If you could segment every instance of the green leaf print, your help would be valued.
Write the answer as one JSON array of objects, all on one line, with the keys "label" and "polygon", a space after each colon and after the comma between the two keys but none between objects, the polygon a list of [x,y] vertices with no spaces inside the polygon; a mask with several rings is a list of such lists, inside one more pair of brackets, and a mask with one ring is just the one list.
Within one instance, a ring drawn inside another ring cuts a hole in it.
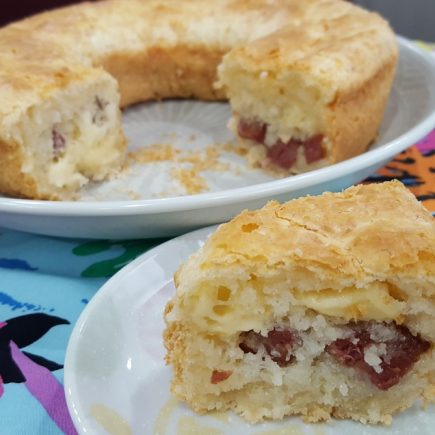
[{"label": "green leaf print", "polygon": [[[90,241],[82,244],[74,248],[72,252],[78,256],[87,256],[96,255],[108,251],[114,251],[115,257],[111,259],[102,260],[92,264],[81,273],[81,277],[94,278],[102,278],[111,277],[123,267],[140,255],[150,249],[167,240],[168,239],[152,239],[148,240],[138,240],[116,241],[105,240],[95,241]],[[123,252],[119,253],[120,249]]]}]

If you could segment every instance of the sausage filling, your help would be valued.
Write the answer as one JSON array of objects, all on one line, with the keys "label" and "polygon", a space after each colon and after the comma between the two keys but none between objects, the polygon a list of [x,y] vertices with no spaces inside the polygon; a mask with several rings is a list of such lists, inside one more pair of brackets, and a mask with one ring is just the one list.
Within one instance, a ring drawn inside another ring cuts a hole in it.
[{"label": "sausage filling", "polygon": [[408,373],[424,352],[428,351],[431,346],[429,342],[418,336],[413,336],[407,327],[393,324],[386,326],[385,331],[380,337],[375,331],[370,331],[366,322],[358,322],[350,326],[353,332],[350,338],[344,339],[339,339],[327,346],[326,351],[341,364],[354,368],[367,374],[371,382],[381,390],[386,390],[399,382],[404,375]]},{"label": "sausage filling", "polygon": [[[271,162],[280,167],[287,170],[293,167],[296,162],[299,148],[302,147],[307,165],[320,160],[326,156],[322,147],[323,136],[319,134],[311,137],[305,140],[301,140],[292,138],[286,142],[279,140],[271,146],[267,148],[267,156]],[[266,146],[265,140],[268,128],[267,124],[255,120],[241,119],[238,125],[238,135],[243,138],[253,141]]]},{"label": "sausage filling", "polygon": [[[345,328],[346,338],[337,339],[326,346],[325,351],[339,363],[352,368],[366,374],[372,383],[381,390],[386,390],[399,382],[404,375],[410,371],[412,367],[419,359],[422,354],[430,349],[431,344],[418,335],[414,336],[406,326],[393,324],[366,322],[349,323]],[[265,336],[251,330],[240,334],[239,348],[245,353],[256,353],[263,349],[268,356],[281,367],[285,367],[295,362],[294,351],[304,343],[296,331],[274,328]]]},{"label": "sausage filling", "polygon": [[253,331],[244,332],[239,335],[241,340],[239,346],[243,351],[245,353],[251,353],[256,354],[262,347],[273,361],[277,363],[280,367],[284,367],[294,362],[295,358],[293,351],[298,347],[302,345],[302,341],[296,331],[273,329],[265,336]]}]

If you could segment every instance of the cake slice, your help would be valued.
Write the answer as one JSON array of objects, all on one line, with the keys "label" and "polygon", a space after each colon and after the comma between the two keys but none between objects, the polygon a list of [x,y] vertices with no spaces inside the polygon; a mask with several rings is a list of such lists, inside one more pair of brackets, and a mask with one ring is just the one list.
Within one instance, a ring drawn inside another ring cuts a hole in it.
[{"label": "cake slice", "polygon": [[[46,65],[42,60],[32,65],[27,62],[28,72],[14,78],[13,88],[8,79],[2,90],[3,99],[14,106],[4,116],[0,116],[0,165],[2,169],[0,176],[1,192],[9,195],[42,199],[74,199],[75,192],[90,180],[101,180],[116,172],[122,164],[126,148],[126,140],[122,131],[118,87],[116,80],[103,70],[49,61]],[[2,76],[0,71],[0,86],[2,83]]]},{"label": "cake slice", "polygon": [[400,182],[350,187],[342,193],[300,198],[281,205],[273,201],[259,211],[245,211],[230,222],[221,226],[175,274],[176,294],[166,307],[164,340],[167,351],[166,361],[173,367],[172,393],[201,414],[209,410],[233,410],[252,423],[267,419],[280,419],[287,415],[300,415],[306,421],[320,421],[334,417],[358,420],[364,423],[390,423],[394,412],[406,409],[419,399],[427,403],[435,401],[435,357],[433,345],[435,338],[435,223],[430,214]]},{"label": "cake slice", "polygon": [[230,99],[233,112],[229,125],[243,146],[249,150],[249,157],[253,165],[293,173],[303,172],[344,160],[362,153],[377,136],[394,76],[398,53],[394,34],[386,22],[378,15],[341,3],[318,3],[302,22],[296,22],[255,41],[234,49],[226,55],[218,69],[220,84]]}]

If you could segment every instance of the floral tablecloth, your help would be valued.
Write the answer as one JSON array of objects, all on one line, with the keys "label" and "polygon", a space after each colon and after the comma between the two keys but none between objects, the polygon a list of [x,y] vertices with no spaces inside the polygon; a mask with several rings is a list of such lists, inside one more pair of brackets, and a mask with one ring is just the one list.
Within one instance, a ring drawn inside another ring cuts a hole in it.
[{"label": "floral tablecloth", "polygon": [[[106,280],[134,258],[163,240],[113,241],[109,240],[91,241],[64,239],[37,236],[0,229],[0,434],[36,434],[46,435],[63,433],[70,434],[76,433],[67,410],[63,388],[63,365],[68,338],[79,315],[89,301]],[[410,188],[429,210],[435,213],[435,130],[420,142],[398,156],[365,182],[379,182],[397,178]]]}]

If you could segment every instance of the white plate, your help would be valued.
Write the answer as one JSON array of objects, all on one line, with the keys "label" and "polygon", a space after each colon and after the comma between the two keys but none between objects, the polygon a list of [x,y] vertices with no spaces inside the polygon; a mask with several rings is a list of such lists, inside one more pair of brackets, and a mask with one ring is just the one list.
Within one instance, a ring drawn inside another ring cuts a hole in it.
[{"label": "white plate", "polygon": [[79,434],[122,434],[185,435],[189,434],[323,435],[341,434],[352,435],[429,435],[434,433],[435,421],[434,406],[423,411],[415,407],[395,417],[392,427],[365,426],[351,421],[334,421],[328,424],[310,425],[295,417],[276,423],[249,425],[232,413],[198,416],[171,397],[169,390],[171,374],[171,369],[164,364],[164,349],[162,341],[162,333],[164,326],[162,315],[165,304],[174,292],[172,277],[179,264],[200,247],[215,227],[193,232],[158,246],[133,262],[108,281],[91,301],[80,317],[70,338],[65,361],[65,388],[68,406]]},{"label": "white plate", "polygon": [[[83,202],[49,202],[0,198],[0,226],[31,232],[64,237],[113,238],[159,237],[180,234],[199,227],[226,221],[245,208],[258,208],[271,199],[284,200],[303,195],[340,190],[362,180],[402,151],[423,137],[435,126],[435,60],[404,39],[400,39],[401,56],[398,71],[378,141],[365,154],[331,166],[296,176],[275,180],[259,171],[249,170],[239,156],[224,153],[220,160],[230,168],[226,171],[207,171],[202,174],[207,182],[210,192],[177,197],[184,192],[168,175],[172,165],[165,163],[132,166],[131,170],[118,180],[98,185],[94,184],[82,192]],[[133,150],[156,143],[171,143],[189,153],[194,146],[200,158],[212,144],[225,142],[232,138],[225,125],[229,115],[228,104],[185,101],[169,101],[138,106],[127,110],[124,115],[124,124]],[[147,199],[131,200],[132,195]],[[155,198],[169,194],[170,198]]]}]

